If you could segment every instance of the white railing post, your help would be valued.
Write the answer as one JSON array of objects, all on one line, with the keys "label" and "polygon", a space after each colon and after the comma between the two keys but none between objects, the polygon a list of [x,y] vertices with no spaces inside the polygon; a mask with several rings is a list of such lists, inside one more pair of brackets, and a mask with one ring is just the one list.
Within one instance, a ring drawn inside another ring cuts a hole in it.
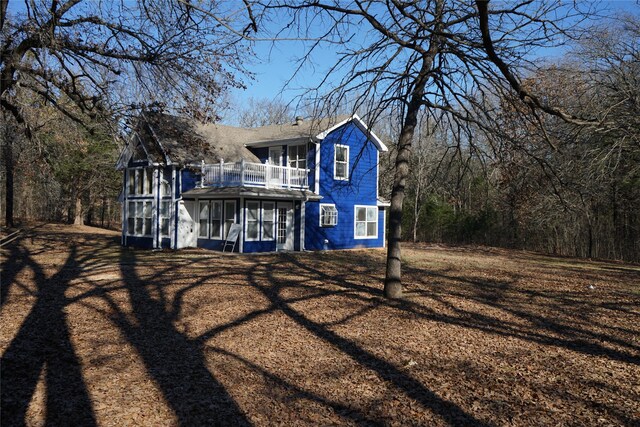
[{"label": "white railing post", "polygon": [[291,186],[291,173],[292,169],[289,167],[285,167],[284,170],[286,174],[287,188],[290,188]]},{"label": "white railing post", "polygon": [[206,174],[205,163],[204,158],[201,162],[201,179],[200,186],[201,188],[204,187],[204,182],[206,178]]},{"label": "white railing post", "polygon": [[268,159],[267,159],[265,165],[266,163],[265,182],[265,186],[266,188],[270,188],[271,174],[271,166]]},{"label": "white railing post", "polygon": [[223,185],[224,179],[224,161],[221,157],[220,162],[220,166],[219,164],[220,169],[219,176],[219,180],[218,184],[221,186]]},{"label": "white railing post", "polygon": [[245,176],[245,159],[243,158],[240,163],[240,182],[241,186],[244,186]]}]

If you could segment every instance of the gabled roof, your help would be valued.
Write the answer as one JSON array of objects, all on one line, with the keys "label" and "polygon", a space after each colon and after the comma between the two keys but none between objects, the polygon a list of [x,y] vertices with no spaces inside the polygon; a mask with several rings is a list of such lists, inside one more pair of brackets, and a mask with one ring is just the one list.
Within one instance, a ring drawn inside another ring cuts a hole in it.
[{"label": "gabled roof", "polygon": [[330,133],[344,125],[352,121],[365,133],[378,149],[380,151],[386,152],[389,149],[386,146],[373,131],[370,131],[368,127],[357,114],[355,114],[340,121],[333,126],[316,135],[316,138],[320,140],[324,139]]},{"label": "gabled roof", "polygon": [[148,162],[159,164],[177,164],[184,165],[201,163],[216,163],[222,160],[226,162],[236,162],[243,159],[250,162],[259,162],[259,159],[245,146],[267,146],[278,142],[285,143],[322,140],[330,133],[352,120],[372,141],[380,151],[387,151],[387,148],[374,133],[370,131],[357,115],[318,120],[305,120],[283,125],[272,125],[254,128],[244,128],[215,124],[203,124],[193,120],[158,112],[143,112],[134,130],[132,140],[122,153],[119,166],[126,165],[134,152],[142,147],[147,155]]}]

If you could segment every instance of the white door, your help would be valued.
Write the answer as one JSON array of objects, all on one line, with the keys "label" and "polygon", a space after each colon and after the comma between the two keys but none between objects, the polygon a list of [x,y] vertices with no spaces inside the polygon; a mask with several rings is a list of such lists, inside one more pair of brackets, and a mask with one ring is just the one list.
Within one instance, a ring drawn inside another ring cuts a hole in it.
[{"label": "white door", "polygon": [[194,201],[182,201],[179,203],[178,220],[178,227],[177,246],[178,248],[193,247],[197,247],[197,236],[195,228],[196,224],[194,219],[196,214],[196,206]]},{"label": "white door", "polygon": [[287,250],[294,251],[294,224],[293,203],[277,203],[277,215],[276,238],[276,250]]},{"label": "white door", "polygon": [[[269,147],[269,166],[283,166],[283,148],[280,146],[276,147]],[[271,169],[269,175],[269,183],[277,186],[283,182],[283,172],[282,168],[276,167]]]},{"label": "white door", "polygon": [[269,150],[269,164],[277,166],[282,166],[283,164],[283,149],[280,145],[276,147],[270,147]]}]

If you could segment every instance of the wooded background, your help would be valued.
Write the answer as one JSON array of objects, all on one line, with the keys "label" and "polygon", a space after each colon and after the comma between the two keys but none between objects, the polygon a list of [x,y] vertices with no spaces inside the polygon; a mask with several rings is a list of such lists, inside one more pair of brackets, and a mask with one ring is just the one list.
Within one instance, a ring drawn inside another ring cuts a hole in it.
[{"label": "wooded background", "polygon": [[[462,122],[449,112],[423,114],[414,139],[402,219],[403,239],[433,243],[490,245],[582,257],[640,261],[640,21],[637,16],[620,16],[615,25],[591,25],[579,39],[571,40],[564,56],[523,73],[522,85],[549,105],[563,107],[577,115],[597,118],[590,124],[573,124],[552,115],[541,115],[514,93],[470,92],[458,107],[470,114]],[[3,108],[1,120],[2,141],[0,203],[1,218],[5,217],[9,189],[13,188],[14,216],[18,221],[64,221],[116,228],[120,227],[120,207],[117,201],[121,186],[121,175],[114,167],[126,134],[126,126],[114,127],[114,123],[126,123],[126,116],[118,107],[142,98],[156,105],[167,92],[160,91],[153,99],[142,87],[109,86],[111,97],[121,101],[100,104],[100,114],[87,114],[97,108],[79,103],[73,96],[90,90],[85,83],[73,82],[73,92],[66,91],[67,79],[53,80],[50,75],[64,76],[64,67],[54,68],[47,78],[63,88],[41,97],[43,73],[38,73],[38,56],[21,56],[20,84],[3,92]],[[232,72],[218,74],[204,83],[208,88],[205,94],[194,89],[197,85],[185,85],[170,110],[205,121],[227,121],[247,127],[292,121],[300,112],[293,103],[258,99],[239,107],[220,102],[231,87],[242,86]],[[362,116],[375,118],[374,129],[392,148],[387,158],[382,158],[381,195],[387,198],[390,194],[399,129],[390,118],[395,112],[382,109],[374,112],[358,111]],[[205,14],[195,19],[196,11],[172,2],[176,22],[184,24],[185,44],[174,48],[183,55],[174,70],[185,72],[184,63],[194,58],[183,51],[193,40],[189,19],[215,27],[217,21]],[[238,30],[222,43],[226,50],[232,45],[235,53],[225,56],[236,71],[242,37],[234,37],[246,24],[240,21]],[[168,63],[141,53],[138,59],[161,68]],[[19,45],[6,43],[3,58],[10,58]],[[3,32],[18,31],[24,23],[4,24]],[[30,124],[27,132],[11,107],[18,106],[22,118]],[[358,105],[343,105],[345,111]],[[35,31],[26,25],[21,31]]]}]

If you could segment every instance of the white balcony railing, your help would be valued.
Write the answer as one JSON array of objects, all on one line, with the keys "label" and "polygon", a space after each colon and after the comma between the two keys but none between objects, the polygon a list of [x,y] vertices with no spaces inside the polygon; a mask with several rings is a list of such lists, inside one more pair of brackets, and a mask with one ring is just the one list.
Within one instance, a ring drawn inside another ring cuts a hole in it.
[{"label": "white balcony railing", "polygon": [[271,188],[304,189],[308,189],[308,169],[301,169],[284,166],[277,166],[268,164],[243,162],[227,163],[221,162],[216,164],[202,164],[202,185],[218,187],[227,186],[246,186]]}]

